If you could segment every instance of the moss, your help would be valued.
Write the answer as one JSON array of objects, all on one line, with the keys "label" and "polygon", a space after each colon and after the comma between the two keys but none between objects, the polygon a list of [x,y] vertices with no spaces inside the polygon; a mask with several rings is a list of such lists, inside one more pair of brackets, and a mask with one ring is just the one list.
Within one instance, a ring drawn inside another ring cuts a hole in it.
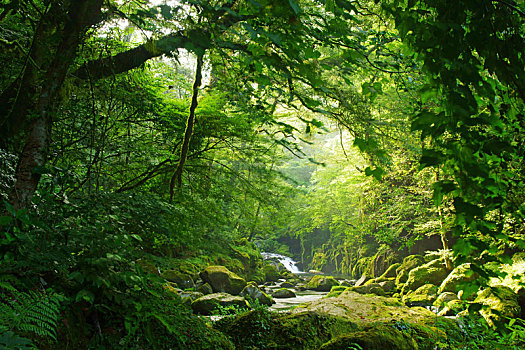
[{"label": "moss", "polygon": [[418,350],[418,345],[410,335],[392,326],[384,325],[380,325],[380,326],[369,328],[362,331],[346,334],[336,338],[321,346],[319,350],[348,350],[350,345],[359,345],[362,349],[373,350],[382,350],[386,349],[393,350]]},{"label": "moss", "polygon": [[500,285],[487,288],[480,293],[474,301],[474,303],[480,304],[484,306],[480,311],[480,313],[486,320],[489,325],[496,326],[504,322],[506,318],[514,318],[520,315],[521,309],[518,303],[518,295],[511,289],[505,286]]},{"label": "moss", "polygon": [[247,308],[250,306],[247,302],[243,297],[235,296],[225,293],[215,293],[203,296],[195,300],[191,304],[192,308],[195,313],[205,315],[210,315],[220,307],[224,307],[233,306],[240,308]]},{"label": "moss", "polygon": [[338,281],[334,278],[331,276],[323,276],[317,275],[312,277],[312,278],[305,286],[306,289],[320,291],[330,291],[333,286],[337,286],[340,285]]},{"label": "moss", "polygon": [[287,349],[291,350],[302,349],[316,349],[333,337],[357,330],[356,325],[337,317],[315,313],[306,313],[299,315],[271,314],[264,310],[258,309],[228,319],[224,318],[215,323],[214,327],[228,336],[238,349]]},{"label": "moss", "polygon": [[390,265],[387,269],[381,276],[376,279],[377,282],[381,282],[387,280],[391,278],[395,278],[397,274],[396,272],[397,268],[401,266],[401,264],[400,263],[397,263]]},{"label": "moss", "polygon": [[280,288],[272,293],[272,296],[275,298],[291,298],[296,297],[296,295],[292,290],[285,288]]},{"label": "moss", "polygon": [[167,270],[162,273],[161,276],[162,277],[168,281],[171,282],[175,283],[179,288],[183,289],[190,288],[194,288],[195,286],[192,276],[188,274],[180,272],[176,270]]},{"label": "moss", "polygon": [[407,281],[406,282],[402,289],[402,294],[408,293],[408,291],[415,290],[425,284],[431,284],[439,286],[442,282],[447,276],[448,272],[444,266],[435,263],[435,261],[433,261],[413,269],[409,272]]},{"label": "moss", "polygon": [[336,297],[338,296],[348,288],[350,288],[346,286],[341,285],[337,286],[333,286],[330,291],[326,296],[327,297]]},{"label": "moss", "polygon": [[400,266],[396,269],[396,275],[399,275],[401,271],[409,271],[415,268],[424,264],[425,260],[423,256],[419,255],[409,255],[403,259],[403,261]]},{"label": "moss", "polygon": [[267,264],[263,266],[263,272],[265,276],[265,281],[268,282],[274,282],[278,281],[281,277],[276,267],[270,264]]},{"label": "moss", "polygon": [[229,270],[223,266],[209,266],[199,274],[203,281],[210,284],[214,292],[224,292],[235,295],[239,294],[246,285],[247,284],[245,280]]},{"label": "moss", "polygon": [[453,270],[441,284],[439,288],[439,293],[448,292],[457,293],[466,284],[473,281],[479,277],[479,275],[471,269],[471,263],[467,263],[458,266]]},{"label": "moss", "polygon": [[410,306],[425,306],[432,305],[435,300],[436,300],[437,296],[438,287],[434,285],[430,284],[426,284],[413,291],[411,291],[407,294],[402,299],[404,303]]}]

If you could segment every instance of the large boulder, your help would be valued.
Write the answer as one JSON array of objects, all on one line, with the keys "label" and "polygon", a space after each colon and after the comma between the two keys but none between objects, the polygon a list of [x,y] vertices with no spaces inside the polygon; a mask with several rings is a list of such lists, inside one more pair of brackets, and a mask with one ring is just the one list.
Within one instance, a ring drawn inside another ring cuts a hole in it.
[{"label": "large boulder", "polygon": [[321,346],[318,350],[331,350],[354,349],[358,349],[357,346],[361,349],[375,349],[380,350],[384,349],[393,350],[418,350],[419,348],[417,342],[412,338],[408,332],[398,329],[392,325],[380,325],[367,327],[364,330],[343,335],[335,338]]},{"label": "large boulder", "polygon": [[447,276],[448,272],[444,265],[438,260],[436,260],[428,263],[415,268],[410,271],[408,275],[408,278],[402,289],[402,294],[408,293],[408,291],[415,290],[420,287],[426,284],[430,284],[434,285],[439,286],[442,282]]},{"label": "large boulder", "polygon": [[196,300],[204,295],[203,293],[192,291],[183,291],[179,293],[181,294],[180,295],[182,303],[185,303],[190,304],[195,300]]},{"label": "large boulder", "polygon": [[380,277],[376,278],[376,282],[379,282],[384,281],[388,279],[393,278],[395,279],[397,275],[397,271],[396,273],[397,268],[401,266],[401,263],[396,263],[391,265],[387,268],[387,269]]},{"label": "large boulder", "polygon": [[238,295],[243,289],[247,284],[245,280],[239,276],[229,270],[223,266],[208,266],[205,270],[200,273],[200,276],[204,282],[209,283],[215,293],[222,292],[228,293],[234,295]]},{"label": "large boulder", "polygon": [[479,278],[479,275],[471,269],[471,263],[466,263],[458,266],[449,274],[441,284],[439,288],[439,293],[449,292],[456,293],[461,289],[462,285],[465,285]]},{"label": "large boulder", "polygon": [[405,304],[409,306],[427,306],[432,305],[435,300],[436,300],[437,296],[438,287],[432,284],[426,284],[413,291],[411,291],[405,295],[404,295],[402,299]]},{"label": "large boulder", "polygon": [[433,305],[440,309],[445,308],[446,304],[454,300],[458,300],[459,299],[455,293],[449,292],[444,292],[439,294],[439,295],[434,302]]},{"label": "large boulder", "polygon": [[249,305],[245,298],[239,296],[235,296],[225,293],[215,293],[203,296],[193,301],[191,304],[192,309],[195,313],[203,315],[211,315],[215,311],[222,307],[234,306],[240,308],[249,308]]},{"label": "large boulder", "polygon": [[399,286],[407,281],[409,272],[413,269],[424,264],[425,260],[423,256],[419,255],[411,255],[404,258],[402,264],[396,268],[396,285]]},{"label": "large boulder", "polygon": [[513,290],[508,287],[500,285],[486,288],[486,289],[479,293],[474,302],[475,303],[485,306],[480,311],[481,314],[491,326],[502,323],[507,318],[515,318],[519,316],[521,312],[521,309],[518,302],[518,295]]},{"label": "large boulder", "polygon": [[334,278],[331,276],[323,276],[317,275],[313,277],[312,278],[305,286],[306,289],[320,291],[326,291],[326,292],[330,291],[333,286],[336,286],[340,285],[338,281]]},{"label": "large boulder", "polygon": [[213,292],[213,290],[210,284],[209,283],[205,283],[197,287],[196,291],[201,293],[204,295],[212,294]]},{"label": "large boulder", "polygon": [[193,279],[191,275],[175,270],[167,270],[162,273],[161,276],[162,277],[168,281],[171,282],[175,283],[179,288],[183,289],[194,288],[195,284]]},{"label": "large boulder", "polygon": [[275,298],[292,298],[296,297],[296,295],[292,290],[285,288],[280,288],[272,293],[272,296]]},{"label": "large boulder", "polygon": [[281,277],[279,272],[275,266],[270,264],[267,264],[263,266],[263,270],[265,277],[265,282],[277,282]]},{"label": "large boulder", "polygon": [[271,297],[260,289],[255,282],[249,282],[243,290],[241,291],[240,296],[241,296],[247,299],[256,300],[261,304],[270,306],[275,303]]},{"label": "large boulder", "polygon": [[362,286],[349,287],[348,290],[351,291],[356,292],[360,294],[374,294],[378,295],[383,296],[385,295],[385,291],[384,291],[379,283],[369,283],[371,284],[361,285]]}]

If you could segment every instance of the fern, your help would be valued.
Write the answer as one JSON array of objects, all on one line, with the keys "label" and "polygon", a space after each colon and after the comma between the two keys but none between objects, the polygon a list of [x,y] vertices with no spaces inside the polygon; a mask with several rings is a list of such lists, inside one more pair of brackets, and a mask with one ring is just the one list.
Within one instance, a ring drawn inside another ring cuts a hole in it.
[{"label": "fern", "polygon": [[13,288],[2,288],[8,290],[10,294],[2,293],[2,298],[4,302],[0,305],[0,327],[13,331],[19,331],[25,334],[32,334],[37,336],[48,337],[56,341],[56,332],[60,310],[60,302],[63,298],[59,294],[53,293],[46,294],[32,291],[28,292],[21,292]]}]

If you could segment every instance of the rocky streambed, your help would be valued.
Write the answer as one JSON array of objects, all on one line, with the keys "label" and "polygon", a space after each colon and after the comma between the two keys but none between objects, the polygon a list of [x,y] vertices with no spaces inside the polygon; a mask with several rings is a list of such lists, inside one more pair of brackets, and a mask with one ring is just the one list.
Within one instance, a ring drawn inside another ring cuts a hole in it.
[{"label": "rocky streambed", "polygon": [[[522,316],[523,307],[521,293],[504,286],[493,286],[469,295],[458,293],[465,284],[477,277],[467,265],[461,265],[448,272],[440,259],[429,259],[422,256],[408,256],[401,263],[392,265],[384,274],[378,277],[363,275],[356,281],[343,280],[323,275],[292,274],[287,271],[279,271],[272,265],[264,266],[264,283],[248,282],[223,266],[209,266],[200,272],[194,288],[184,291],[177,288],[177,283],[169,282],[165,288],[171,288],[199,315],[214,315],[230,308],[235,316],[223,318],[213,323],[212,327],[227,335],[239,349],[263,348],[274,349],[348,349],[350,345],[357,344],[363,349],[446,349],[455,347],[436,347],[436,344],[462,344],[470,335],[451,315],[468,316],[468,305],[476,304],[480,306],[480,313],[476,313],[477,317],[483,317],[490,327],[505,319]],[[256,305],[268,305],[269,309],[260,308]],[[427,309],[432,307],[438,314]]]}]

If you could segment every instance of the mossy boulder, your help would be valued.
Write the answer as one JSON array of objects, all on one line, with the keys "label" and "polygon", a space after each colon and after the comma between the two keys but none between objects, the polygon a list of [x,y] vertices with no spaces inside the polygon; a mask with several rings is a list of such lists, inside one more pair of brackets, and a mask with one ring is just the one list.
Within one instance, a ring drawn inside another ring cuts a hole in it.
[{"label": "mossy boulder", "polygon": [[197,287],[196,291],[201,293],[204,295],[212,294],[213,292],[213,290],[210,284],[209,283],[205,283]]},{"label": "mossy boulder", "polygon": [[[433,312],[421,307],[408,307],[397,299],[373,295],[363,295],[347,289],[337,297],[326,297],[301,305],[290,311],[291,315],[299,315],[305,312],[315,312],[345,318],[350,324],[355,324],[359,331],[366,331],[382,325],[386,325],[396,328],[405,332],[417,342],[417,349],[424,350],[434,350],[437,343],[448,343],[449,336],[455,340],[461,333],[454,320],[438,317]],[[362,349],[378,349],[373,347],[369,348],[365,347]],[[382,347],[381,349],[389,349],[389,347]]]},{"label": "mossy boulder", "polygon": [[348,290],[356,292],[360,294],[374,294],[383,296],[387,293],[382,289],[380,284],[376,283],[372,283],[368,284],[354,287],[349,287]]},{"label": "mossy boulder", "polygon": [[245,280],[236,274],[232,272],[223,266],[208,266],[205,270],[200,273],[200,276],[204,282],[209,283],[215,293],[221,292],[228,293],[234,295],[238,295],[243,289],[247,284]]},{"label": "mossy boulder", "polygon": [[343,335],[335,338],[321,346],[318,350],[345,350],[355,348],[350,346],[359,345],[361,349],[372,350],[418,350],[419,348],[417,343],[408,332],[400,330],[393,325],[383,325],[368,327],[364,330]]},{"label": "mossy boulder", "polygon": [[410,271],[408,275],[408,278],[402,289],[402,294],[405,294],[422,286],[425,284],[430,284],[434,285],[439,286],[442,282],[447,276],[448,272],[444,265],[436,261],[432,261],[428,263],[415,268]]},{"label": "mossy boulder", "polygon": [[203,296],[195,300],[191,303],[191,307],[194,312],[198,314],[205,315],[211,315],[215,311],[222,307],[234,306],[240,308],[248,308],[249,304],[244,298],[239,296],[235,296],[225,293],[214,293],[207,295]]},{"label": "mossy boulder", "polygon": [[438,287],[432,284],[426,284],[413,291],[411,291],[405,295],[404,295],[402,299],[405,304],[409,306],[428,306],[433,304],[437,297]]},{"label": "mossy boulder", "polygon": [[250,300],[256,300],[261,304],[270,306],[275,303],[272,298],[267,294],[262,291],[255,282],[249,282],[243,290],[241,291],[240,296]]},{"label": "mossy boulder", "polygon": [[449,292],[444,292],[439,294],[439,295],[434,302],[433,305],[441,309],[448,303],[454,300],[458,300],[459,299],[455,293]]},{"label": "mossy boulder", "polygon": [[190,274],[185,273],[175,270],[167,270],[162,273],[161,276],[162,277],[168,281],[171,282],[175,283],[179,288],[183,289],[194,288],[195,286],[194,280]]},{"label": "mossy boulder", "polygon": [[183,291],[180,293],[181,301],[184,303],[190,304],[195,300],[196,300],[204,295],[203,293],[192,291]]},{"label": "mossy boulder", "polygon": [[498,286],[489,287],[479,293],[474,302],[484,306],[480,311],[480,313],[486,320],[489,325],[494,326],[503,322],[507,318],[515,318],[519,316],[521,312],[521,309],[518,302],[518,296],[511,288],[500,285]]},{"label": "mossy boulder", "polygon": [[396,286],[395,281],[392,277],[391,279],[386,280],[378,283],[383,290],[388,294],[394,293],[396,290]]},{"label": "mossy boulder", "polygon": [[338,286],[340,285],[338,281],[334,278],[331,276],[323,276],[317,275],[312,277],[312,278],[305,286],[306,289],[320,291],[326,291],[326,292],[330,291],[333,286]]},{"label": "mossy boulder", "polygon": [[411,255],[404,258],[402,264],[396,268],[396,285],[404,284],[407,280],[409,271],[415,268],[424,264],[426,259],[420,255]]},{"label": "mossy boulder", "polygon": [[326,296],[327,297],[336,297],[338,296],[349,287],[341,285],[340,286],[336,286],[332,287],[330,291]]},{"label": "mossy boulder", "polygon": [[280,313],[270,313],[260,309],[256,309],[231,318],[222,318],[212,326],[228,336],[238,349],[267,349],[300,350],[318,349],[323,344],[333,338],[346,333],[356,331],[356,326],[346,319],[313,312],[307,312],[297,315],[291,315]]},{"label": "mossy boulder", "polygon": [[272,293],[272,296],[275,298],[292,298],[296,297],[296,295],[292,290],[285,288],[280,288]]},{"label": "mossy boulder", "polygon": [[293,288],[294,286],[294,284],[290,282],[287,281],[280,284],[282,285],[279,285],[283,288]]},{"label": "mossy boulder", "polygon": [[463,300],[456,299],[448,301],[443,308],[439,311],[438,315],[441,316],[454,316],[463,311],[467,309],[468,305],[468,303]]},{"label": "mossy boulder", "polygon": [[479,275],[471,269],[471,263],[466,263],[458,266],[452,270],[452,271],[445,279],[441,284],[439,288],[439,293],[448,292],[456,293],[460,290],[462,286],[479,278]]},{"label": "mossy boulder", "polygon": [[376,279],[377,282],[379,282],[392,278],[396,279],[395,278],[397,275],[397,271],[396,273],[397,268],[401,266],[401,263],[396,263],[391,265],[387,268],[387,269],[381,276]]},{"label": "mossy boulder", "polygon": [[278,270],[275,266],[270,264],[267,264],[263,266],[263,270],[265,277],[265,282],[277,282],[281,277],[281,276]]}]

